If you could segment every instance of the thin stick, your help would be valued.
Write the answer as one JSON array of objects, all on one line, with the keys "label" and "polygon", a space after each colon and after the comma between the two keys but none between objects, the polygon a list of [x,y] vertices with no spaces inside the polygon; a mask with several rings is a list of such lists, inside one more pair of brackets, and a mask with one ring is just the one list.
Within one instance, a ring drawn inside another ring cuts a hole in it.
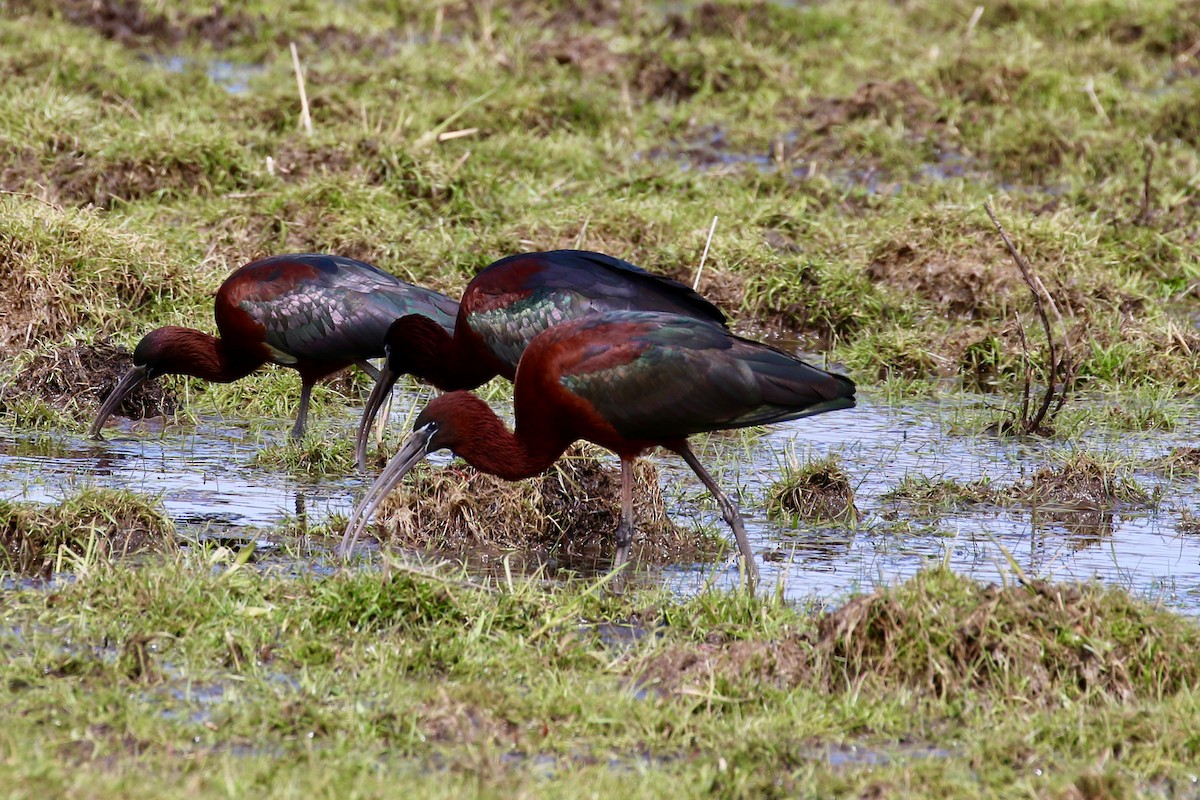
[{"label": "thin stick", "polygon": [[718,221],[718,216],[714,215],[710,228],[703,253],[695,277],[692,290],[697,291],[698,289],[702,273],[710,247],[712,238]]},{"label": "thin stick", "polygon": [[461,116],[470,108],[488,98],[497,91],[499,87],[495,87],[469,100],[439,124],[419,137],[413,145],[414,149],[422,148],[438,140],[438,136],[444,132]]},{"label": "thin stick", "polygon": [[964,36],[964,39],[970,39],[984,12],[984,5],[980,5],[975,7],[972,15],[969,20]]},{"label": "thin stick", "polygon": [[455,131],[443,131],[437,135],[438,142],[448,142],[454,139],[460,139],[466,136],[473,136],[479,132],[479,128],[460,128]]},{"label": "thin stick", "polygon": [[[1060,311],[1052,296],[1040,279],[1019,253],[996,217],[989,203],[985,202],[984,207],[1035,297],[1035,308],[1048,338],[1049,362],[1049,386],[1038,413],[1026,428],[1035,431],[1040,425],[1053,400],[1053,383],[1060,370],[1063,377],[1062,393],[1055,411],[1062,407],[1073,383],[1076,370],[1067,327]],[[1043,303],[1049,306],[1064,335],[1062,361],[1057,360],[1057,352],[1051,326],[1045,312]]]},{"label": "thin stick", "polygon": [[1016,317],[1018,337],[1022,348],[1022,355],[1024,384],[1021,410],[1019,416],[1020,424],[1023,428],[1028,418],[1033,380],[1033,366],[1029,350],[1027,337],[1021,316],[1018,312]]},{"label": "thin stick", "polygon": [[590,214],[585,220],[580,229],[575,240],[574,249],[578,250],[582,250],[590,220]]},{"label": "thin stick", "polygon": [[290,42],[290,49],[301,102],[301,123],[305,130],[307,135],[311,136],[313,133],[313,128],[307,96],[303,73],[298,55],[298,51],[295,42]]},{"label": "thin stick", "polygon": [[1140,224],[1145,225],[1149,223],[1153,217],[1152,204],[1152,192],[1151,177],[1155,154],[1152,140],[1144,143],[1144,180],[1142,205],[1138,220]]},{"label": "thin stick", "polygon": [[444,20],[444,13],[445,9],[443,5],[438,5],[435,14],[433,29],[431,37],[431,41],[435,43],[440,42],[442,35],[442,31]]},{"label": "thin stick", "polygon": [[1096,112],[1103,122],[1108,123],[1109,118],[1100,101],[1095,91],[1094,83],[1094,79],[1089,77],[1085,85],[1084,89],[1088,96]]}]

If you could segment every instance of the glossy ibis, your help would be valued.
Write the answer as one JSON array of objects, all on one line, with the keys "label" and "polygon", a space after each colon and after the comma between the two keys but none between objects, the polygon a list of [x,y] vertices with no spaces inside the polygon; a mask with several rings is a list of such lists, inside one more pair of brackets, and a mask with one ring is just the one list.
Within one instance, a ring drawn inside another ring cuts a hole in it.
[{"label": "glossy ibis", "polygon": [[368,432],[376,414],[400,374],[412,374],[445,391],[476,388],[497,375],[512,379],[524,349],[536,335],[552,325],[594,313],[617,310],[663,311],[692,317],[723,327],[726,319],[720,310],[684,284],[648,272],[625,261],[603,254],[572,249],[514,255],[495,262],[478,273],[465,289],[452,332],[422,315],[399,318],[387,332],[385,364],[367,402],[356,436],[356,462],[364,473]]},{"label": "glossy ibis", "polygon": [[510,432],[484,401],[463,390],[437,396],[418,416],[413,432],[354,509],[339,551],[347,556],[380,502],[412,467],[432,451],[448,448],[479,470],[511,481],[533,476],[550,467],[573,441],[584,439],[616,452],[621,459],[622,517],[617,529],[616,567],[627,559],[634,528],[632,500],[632,463],[638,455],[658,445],[679,454],[713,494],[735,536],[749,576],[753,582],[757,570],[738,510],[691,451],[686,437],[695,433],[766,424],[855,406],[855,385],[850,379],[821,370],[772,347],[736,336],[721,328],[689,317],[655,312],[620,311],[594,315],[550,327],[532,340],[520,361],[515,380],[515,432]]},{"label": "glossy ibis", "polygon": [[300,438],[304,433],[312,386],[318,380],[356,363],[375,378],[379,373],[365,360],[384,355],[384,335],[395,318],[417,314],[435,326],[453,332],[458,303],[442,294],[406,283],[371,265],[345,257],[320,254],[292,254],[261,259],[237,269],[222,285],[215,296],[215,315],[219,338],[198,330],[175,326],[160,327],[143,337],[134,351],[134,364],[104,401],[88,435],[98,439],[104,423],[128,392],[141,381],[167,374],[183,374],[218,382],[236,381],[268,362],[291,367],[300,373],[302,385],[298,415],[290,436]]}]

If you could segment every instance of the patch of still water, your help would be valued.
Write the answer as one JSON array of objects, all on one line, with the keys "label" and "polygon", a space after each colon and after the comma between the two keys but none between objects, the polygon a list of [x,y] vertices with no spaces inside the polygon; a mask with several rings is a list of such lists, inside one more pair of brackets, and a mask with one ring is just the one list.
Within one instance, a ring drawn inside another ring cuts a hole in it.
[{"label": "patch of still water", "polygon": [[[1194,479],[1171,482],[1161,475],[1138,473],[1141,485],[1162,495],[1151,508],[1115,508],[1110,511],[1040,514],[1025,508],[972,507],[929,516],[898,516],[882,496],[908,476],[972,481],[983,478],[1003,487],[1026,478],[1064,452],[1084,450],[1140,459],[1156,457],[1187,443],[1200,418],[1180,420],[1175,432],[1088,433],[1070,442],[1021,442],[959,432],[980,429],[983,397],[958,397],[951,400],[884,405],[864,399],[858,407],[753,432],[734,432],[695,439],[698,455],[729,491],[737,491],[766,587],[778,586],[790,599],[835,603],[848,592],[899,582],[930,564],[943,561],[956,571],[986,582],[1012,580],[1016,572],[1063,581],[1098,579],[1200,614],[1200,535],[1185,533],[1180,524],[1184,510],[1200,515],[1200,492]],[[55,437],[51,446],[33,436],[0,429],[0,498],[50,503],[87,484],[157,494],[186,537],[252,540],[265,547],[273,545],[271,527],[290,520],[319,524],[334,514],[348,515],[365,484],[358,475],[302,477],[253,465],[263,440],[284,442],[290,423],[280,419],[276,433],[253,433],[232,420],[204,421],[198,428],[172,427],[161,433],[109,432],[99,444],[78,436]],[[861,521],[852,528],[768,520],[763,500],[790,457],[801,463],[835,453],[853,481]],[[670,512],[683,526],[707,525],[728,538],[729,532],[710,498],[684,464],[669,456],[656,455]],[[681,594],[701,591],[707,584],[736,585],[738,564],[732,558],[720,565],[680,564],[664,569],[658,577]],[[331,567],[332,554],[319,545],[308,561],[292,567],[322,571]],[[392,419],[403,419],[405,408],[428,399],[401,393]],[[348,437],[355,421],[349,412],[343,421]]]}]

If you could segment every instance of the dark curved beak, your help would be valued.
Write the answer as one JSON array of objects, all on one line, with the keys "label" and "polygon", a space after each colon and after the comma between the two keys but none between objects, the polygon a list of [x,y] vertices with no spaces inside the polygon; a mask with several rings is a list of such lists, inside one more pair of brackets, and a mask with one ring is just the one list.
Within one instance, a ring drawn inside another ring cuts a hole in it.
[{"label": "dark curved beak", "polygon": [[380,408],[391,391],[400,374],[393,371],[386,360],[380,371],[375,384],[368,398],[356,433],[355,448],[355,458],[359,471],[365,475],[367,471],[366,454],[370,428]]},{"label": "dark curved beak", "polygon": [[433,432],[431,428],[423,428],[412,433],[385,467],[379,476],[369,488],[352,513],[343,539],[337,550],[337,555],[341,558],[347,558],[379,505],[408,472],[428,454]]},{"label": "dark curved beak", "polygon": [[101,406],[94,422],[88,432],[88,438],[99,440],[103,438],[100,433],[106,420],[117,408],[127,393],[147,378],[148,367],[134,365],[121,379],[110,393]]}]

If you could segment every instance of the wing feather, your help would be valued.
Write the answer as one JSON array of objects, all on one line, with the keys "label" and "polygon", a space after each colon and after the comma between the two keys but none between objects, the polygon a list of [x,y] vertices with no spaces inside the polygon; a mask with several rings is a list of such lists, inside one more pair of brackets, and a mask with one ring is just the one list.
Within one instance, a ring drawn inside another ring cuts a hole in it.
[{"label": "wing feather", "polygon": [[658,439],[682,437],[699,432],[764,424],[853,406],[854,384],[847,379],[821,370],[769,346],[742,339],[712,325],[675,315],[625,313],[600,315],[589,325],[573,325],[576,341],[585,343],[558,379],[565,389],[585,400],[624,437]]},{"label": "wing feather", "polygon": [[[418,314],[432,318],[448,331],[453,331],[458,303],[436,292],[404,282],[368,264],[339,256],[304,255],[279,257],[280,273],[275,285],[241,299],[239,306],[265,329],[265,344],[273,350],[298,359],[325,361],[355,360],[382,356],[386,330],[396,318],[410,314]],[[311,270],[305,279],[288,281],[281,267],[300,263]],[[273,266],[274,259],[268,259],[265,266]]]}]

